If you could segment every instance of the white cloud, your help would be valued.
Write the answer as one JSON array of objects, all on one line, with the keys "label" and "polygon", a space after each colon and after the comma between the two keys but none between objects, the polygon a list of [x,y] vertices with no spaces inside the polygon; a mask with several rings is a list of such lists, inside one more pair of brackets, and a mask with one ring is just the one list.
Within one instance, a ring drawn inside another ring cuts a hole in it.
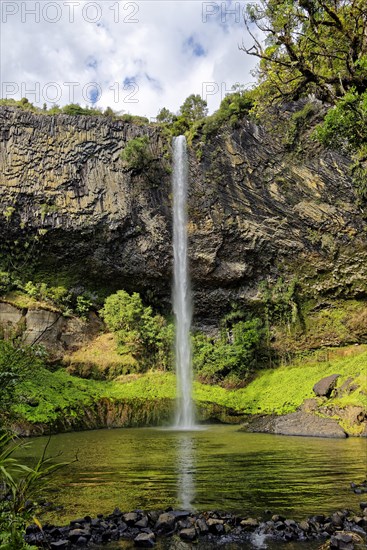
[{"label": "white cloud", "polygon": [[[218,107],[221,99],[234,83],[250,83],[253,79],[250,73],[255,64],[254,59],[238,49],[243,40],[249,44],[241,13],[245,6],[244,1],[206,2],[195,0],[137,0],[132,1],[100,0],[50,0],[39,1],[3,0],[1,4],[1,67],[2,97],[26,98],[39,105],[55,102],[61,105],[75,101],[83,105],[88,101],[87,91],[92,89],[90,83],[95,82],[102,93],[97,104],[104,108],[109,104],[114,110],[154,117],[163,105],[175,112],[190,93],[205,94],[211,111]],[[133,80],[131,87],[123,89],[126,80]]]}]

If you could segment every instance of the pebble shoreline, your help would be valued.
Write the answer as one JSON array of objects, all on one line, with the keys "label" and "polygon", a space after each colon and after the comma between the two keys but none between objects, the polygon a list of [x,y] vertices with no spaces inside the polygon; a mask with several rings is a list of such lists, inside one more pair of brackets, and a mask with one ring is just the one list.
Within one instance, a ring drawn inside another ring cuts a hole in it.
[{"label": "pebble shoreline", "polygon": [[359,515],[347,510],[340,510],[328,516],[316,515],[299,522],[277,515],[267,514],[268,518],[260,519],[213,511],[198,513],[168,509],[162,512],[156,511],[144,512],[139,510],[123,514],[117,507],[110,515],[105,516],[101,514],[94,518],[88,516],[70,522],[69,526],[59,527],[48,524],[44,525],[42,530],[35,524],[28,526],[26,533],[26,542],[53,550],[72,550],[78,548],[89,548],[106,543],[125,539],[134,541],[134,546],[142,548],[153,548],[158,538],[176,535],[184,542],[195,542],[200,539],[212,542],[224,537],[229,542],[249,541],[254,534],[266,536],[283,542],[292,541],[307,541],[320,539],[320,545],[326,543],[325,548],[344,550],[352,550],[359,547],[363,548],[367,539],[367,502],[360,502]]}]

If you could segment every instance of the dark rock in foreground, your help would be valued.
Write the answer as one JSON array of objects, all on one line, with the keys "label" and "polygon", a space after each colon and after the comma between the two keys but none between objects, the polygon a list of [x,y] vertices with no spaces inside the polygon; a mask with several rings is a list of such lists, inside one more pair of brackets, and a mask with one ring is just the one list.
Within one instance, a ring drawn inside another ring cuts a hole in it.
[{"label": "dark rock in foreground", "polygon": [[248,541],[255,535],[264,535],[280,542],[297,541],[327,540],[322,548],[340,550],[356,550],[367,541],[367,507],[362,503],[360,517],[349,510],[337,511],[330,516],[316,515],[299,522],[277,515],[265,520],[214,511],[198,513],[169,510],[160,512],[150,512],[136,511],[124,514],[117,509],[109,516],[98,515],[95,519],[88,517],[70,522],[69,526],[61,527],[45,524],[42,531],[35,525],[30,525],[26,532],[26,542],[44,548],[67,550],[83,547],[92,547],[121,539],[134,541],[135,546],[143,548],[154,548],[157,536],[164,537],[177,536],[184,542],[207,541],[212,544],[218,542],[234,542],[239,543]]}]

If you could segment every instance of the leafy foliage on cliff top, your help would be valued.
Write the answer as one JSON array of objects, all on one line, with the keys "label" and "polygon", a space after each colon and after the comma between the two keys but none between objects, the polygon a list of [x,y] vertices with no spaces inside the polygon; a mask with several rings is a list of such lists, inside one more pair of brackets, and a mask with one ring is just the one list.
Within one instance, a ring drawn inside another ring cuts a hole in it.
[{"label": "leafy foliage on cliff top", "polygon": [[[259,59],[257,74],[258,85],[256,92],[254,111],[261,121],[265,120],[270,106],[312,96],[335,108],[328,112],[316,135],[322,143],[352,156],[352,177],[361,201],[367,200],[367,173],[366,104],[367,72],[367,8],[365,0],[298,0],[291,2],[284,0],[259,0],[247,7],[245,23],[253,41],[252,47],[241,47],[245,52]],[[260,41],[255,31],[256,26],[266,37]]]},{"label": "leafy foliage on cliff top", "polygon": [[30,111],[37,112],[37,108],[31,103],[29,101],[27,98],[22,98],[22,99],[18,101],[13,99],[14,98],[10,98],[8,99],[0,99],[0,106],[3,106],[16,107],[26,111]]},{"label": "leafy foliage on cliff top", "polygon": [[[364,0],[298,0],[291,2],[284,0],[259,0],[247,7],[246,26],[253,39],[253,46],[242,48],[246,53],[259,58],[258,78],[262,92],[262,99],[268,102],[295,99],[313,93],[325,102],[334,103],[353,87],[361,94],[365,89],[367,82],[367,44],[365,38],[367,23],[367,8]],[[265,41],[260,41],[254,30],[256,26],[265,36]]]},{"label": "leafy foliage on cliff top", "polygon": [[87,106],[83,107],[77,103],[68,104],[62,107],[56,104],[52,105],[49,109],[45,103],[42,109],[35,106],[26,98],[22,98],[21,100],[15,100],[12,98],[7,99],[0,99],[0,107],[3,106],[14,107],[26,111],[30,111],[37,114],[52,115],[65,114],[71,116],[101,116],[112,119],[126,122],[130,122],[137,125],[144,125],[149,124],[149,118],[144,117],[127,113],[121,114],[121,115],[114,111],[111,107],[107,107],[104,111],[98,107]]}]

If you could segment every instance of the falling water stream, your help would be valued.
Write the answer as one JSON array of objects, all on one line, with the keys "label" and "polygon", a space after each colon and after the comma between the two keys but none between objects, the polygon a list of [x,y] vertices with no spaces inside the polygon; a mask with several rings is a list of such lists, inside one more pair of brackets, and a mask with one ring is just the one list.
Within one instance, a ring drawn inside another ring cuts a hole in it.
[{"label": "falling water stream", "polygon": [[175,355],[178,395],[175,428],[189,430],[195,428],[194,411],[192,396],[192,371],[191,352],[190,331],[192,312],[188,263],[187,209],[188,175],[188,164],[186,142],[185,136],[180,136],[173,139],[173,241],[174,263],[173,308],[174,309],[176,334],[175,339]]}]

